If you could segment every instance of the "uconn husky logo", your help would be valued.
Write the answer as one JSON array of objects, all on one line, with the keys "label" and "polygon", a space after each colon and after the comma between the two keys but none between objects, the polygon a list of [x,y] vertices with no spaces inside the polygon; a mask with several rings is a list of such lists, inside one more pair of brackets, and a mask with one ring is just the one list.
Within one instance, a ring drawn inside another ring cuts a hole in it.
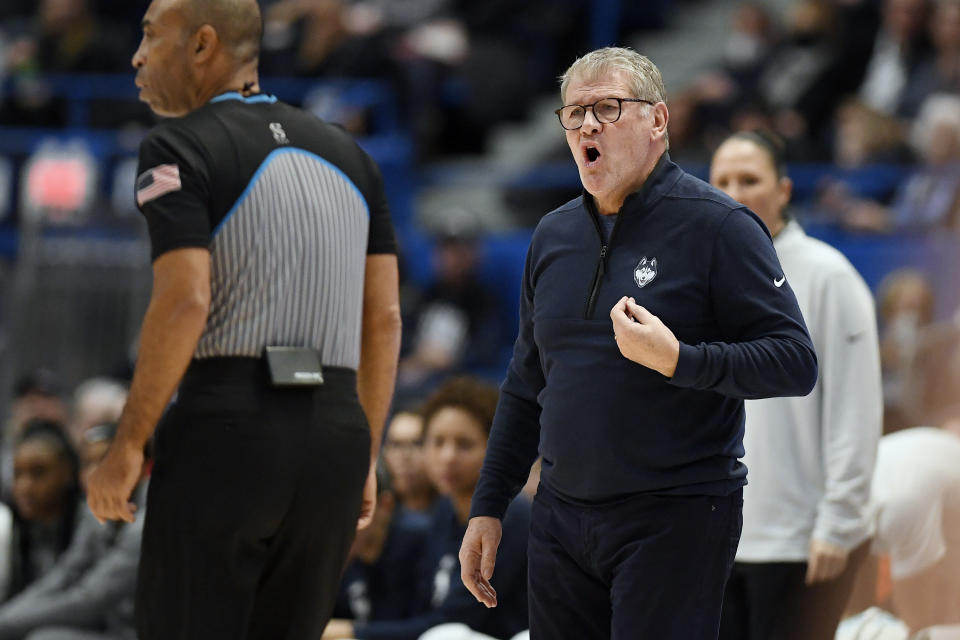
[{"label": "uconn husky logo", "polygon": [[634,277],[635,281],[640,288],[644,287],[657,277],[657,258],[648,259],[645,255],[634,269]]}]

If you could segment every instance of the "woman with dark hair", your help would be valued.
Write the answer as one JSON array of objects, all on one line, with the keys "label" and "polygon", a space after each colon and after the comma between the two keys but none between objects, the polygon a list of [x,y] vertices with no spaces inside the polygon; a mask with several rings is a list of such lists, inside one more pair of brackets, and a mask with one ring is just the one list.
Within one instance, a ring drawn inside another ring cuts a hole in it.
[{"label": "woman with dark hair", "polygon": [[820,369],[815,387],[808,396],[746,401],[744,448],[749,483],[744,492],[743,527],[735,563],[724,597],[720,638],[726,640],[832,640],[858,566],[867,555],[871,525],[868,500],[882,418],[879,354],[873,299],[863,279],[839,251],[811,237],[786,213],[793,186],[785,171],[782,142],[772,134],[758,130],[733,134],[715,151],[710,170],[710,183],[749,208],[768,229],[784,273],[769,273],[769,296],[777,296],[781,287],[792,287],[816,349]]},{"label": "woman with dark hair", "polygon": [[514,500],[504,518],[502,539],[498,552],[500,563],[497,570],[498,604],[496,608],[487,608],[477,602],[461,581],[458,553],[467,526],[471,501],[481,470],[498,397],[496,388],[472,378],[458,377],[444,383],[428,398],[422,410],[424,423],[424,457],[428,474],[440,494],[432,514],[425,553],[416,582],[409,586],[418,590],[419,613],[406,619],[373,621],[363,624],[333,619],[324,634],[323,640],[354,638],[362,640],[415,640],[430,628],[446,623],[460,623],[489,637],[507,639],[528,628],[526,554],[531,504],[523,497]]},{"label": "woman with dark hair", "polygon": [[14,475],[10,504],[14,516],[10,550],[11,564],[9,581],[4,593],[4,599],[9,599],[51,568],[70,543],[75,529],[81,497],[79,481],[79,458],[62,425],[56,422],[38,419],[28,422],[13,445]]}]

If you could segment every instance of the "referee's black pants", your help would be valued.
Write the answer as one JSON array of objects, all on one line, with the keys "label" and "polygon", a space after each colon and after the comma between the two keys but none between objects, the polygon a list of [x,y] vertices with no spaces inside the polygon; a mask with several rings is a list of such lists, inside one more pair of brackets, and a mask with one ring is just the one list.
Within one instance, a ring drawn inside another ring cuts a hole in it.
[{"label": "referee's black pants", "polygon": [[354,534],[369,462],[370,433],[356,394],[356,374],[350,370],[325,369],[323,386],[287,389],[269,387],[266,368],[260,359],[218,358],[193,362],[183,380],[178,397],[157,429],[155,465],[150,482],[137,593],[137,627],[139,640],[308,640],[319,638],[333,608],[340,577]]},{"label": "referee's black pants", "polygon": [[528,548],[529,612],[531,640],[715,640],[718,636],[724,587],[733,564],[742,524],[742,488],[727,496],[675,496],[635,495],[606,504],[582,505],[566,501],[541,483],[533,505]]}]

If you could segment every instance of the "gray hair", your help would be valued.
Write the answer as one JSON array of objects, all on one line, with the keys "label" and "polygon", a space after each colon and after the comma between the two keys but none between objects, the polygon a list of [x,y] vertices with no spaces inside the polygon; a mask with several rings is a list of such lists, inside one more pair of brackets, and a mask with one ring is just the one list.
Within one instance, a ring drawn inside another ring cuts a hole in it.
[{"label": "gray hair", "polygon": [[127,387],[119,381],[104,377],[93,377],[82,382],[77,386],[73,396],[74,402],[73,410],[76,418],[96,422],[113,422],[119,419],[126,401],[128,392]]},{"label": "gray hair", "polygon": [[921,154],[931,145],[933,135],[938,126],[945,125],[951,128],[958,141],[960,141],[960,95],[941,93],[929,96],[923,103],[912,127],[910,138],[915,151]]},{"label": "gray hair", "polygon": [[561,86],[561,98],[565,103],[568,86],[574,78],[590,81],[594,81],[617,71],[623,72],[628,78],[628,83],[635,97],[656,103],[666,101],[666,93],[660,71],[650,59],[629,48],[617,47],[607,47],[592,51],[574,61],[560,78]]}]

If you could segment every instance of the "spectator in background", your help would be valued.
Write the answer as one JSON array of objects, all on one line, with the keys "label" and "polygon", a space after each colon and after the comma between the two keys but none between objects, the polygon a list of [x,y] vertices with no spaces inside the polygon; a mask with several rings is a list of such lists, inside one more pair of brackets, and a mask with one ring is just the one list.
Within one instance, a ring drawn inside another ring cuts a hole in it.
[{"label": "spectator in background", "polygon": [[4,429],[4,435],[8,438],[15,438],[29,420],[38,419],[60,422],[66,422],[68,411],[61,397],[62,385],[60,378],[51,369],[39,368],[19,376],[14,385],[14,398],[10,410],[10,414]]},{"label": "spectator in background", "polygon": [[370,526],[358,531],[350,553],[351,558],[344,573],[333,617],[352,620],[360,624],[380,620],[401,620],[418,614],[417,591],[410,584],[424,555],[430,520],[429,515],[404,509],[392,483],[390,474],[382,460],[377,469],[378,492],[376,509]]},{"label": "spectator in background", "polygon": [[[133,501],[139,505],[134,522],[100,525],[87,509],[82,511],[73,541],[49,572],[11,600],[0,606],[0,640],[136,640],[133,614],[142,527],[145,516],[146,472],[144,479],[134,492]],[[92,427],[84,436],[96,433],[97,438],[90,441],[109,443],[116,431],[115,423]],[[85,464],[96,464],[105,452],[106,447],[85,448]],[[145,457],[144,472],[149,464],[149,452]]]},{"label": "spectator in background", "polygon": [[784,41],[769,59],[758,80],[758,92],[766,104],[773,109],[776,132],[795,145],[804,145],[819,132],[824,124],[824,114],[831,113],[838,97],[834,92],[824,92],[820,81],[836,63],[838,52],[836,44],[837,22],[835,10],[829,3],[812,0],[800,0],[789,7],[787,31]]},{"label": "spectator in background", "polygon": [[873,109],[856,98],[851,98],[844,101],[839,107],[835,116],[835,129],[833,155],[833,161],[841,169],[859,169],[877,163],[900,163],[910,159],[909,150],[905,148],[903,128],[900,122],[894,118]]},{"label": "spectator in background", "polygon": [[464,209],[449,211],[437,222],[432,255],[434,279],[409,314],[411,318],[403,323],[414,331],[409,340],[410,350],[401,358],[398,376],[398,395],[423,395],[423,390],[432,388],[440,377],[453,373],[496,364],[501,344],[501,311],[496,295],[480,278],[481,242],[482,227],[477,213]]},{"label": "spectator in background", "polygon": [[12,492],[14,523],[10,551],[12,560],[10,578],[5,593],[5,599],[12,597],[49,571],[71,542],[81,510],[78,456],[61,423],[34,419],[26,424],[14,445],[14,474]]},{"label": "spectator in background", "polygon": [[[402,62],[420,56],[453,63],[461,56],[465,41],[458,45],[453,44],[455,51],[443,48],[443,44],[424,38],[422,29],[427,25],[442,28],[451,24],[450,0],[282,0],[268,4],[264,12],[264,71],[329,76],[391,76]],[[459,41],[466,37],[461,28],[454,27]]]},{"label": "spectator in background", "polygon": [[925,275],[916,269],[902,268],[889,273],[881,282],[878,288],[878,303],[882,376],[884,392],[884,433],[889,433],[914,424],[910,415],[910,399],[908,395],[908,377],[914,365],[921,331],[933,322],[934,298],[932,287]]},{"label": "spectator in background", "polygon": [[[764,119],[770,118],[768,106],[759,98],[757,85],[769,58],[775,53],[779,43],[779,33],[769,8],[759,3],[747,2],[739,5],[734,13],[728,36],[723,46],[719,64],[698,76],[689,89],[674,96],[670,102],[671,127],[670,134],[676,156],[707,163],[712,150],[727,136],[734,125],[733,120],[743,118],[747,112],[761,114]],[[754,123],[738,128],[754,128],[762,125]],[[773,126],[772,119],[766,124]]]},{"label": "spectator in background", "polygon": [[891,203],[887,206],[879,202],[852,197],[836,199],[832,206],[846,226],[853,229],[877,232],[912,232],[946,228],[960,233],[960,95],[936,94],[927,99],[912,126],[910,143],[923,164],[910,173],[897,187]]},{"label": "spectator in background", "polygon": [[14,89],[0,109],[0,119],[8,123],[41,126],[63,125],[65,121],[65,105],[60,101],[53,100],[45,86],[35,80],[35,74],[72,72],[95,73],[126,71],[132,41],[127,30],[97,19],[89,0],[41,0],[36,7],[36,12],[31,20],[5,25],[4,29],[11,41],[6,56],[7,71],[14,77]]},{"label": "spectator in background", "polygon": [[860,572],[848,612],[854,614],[878,603],[875,596],[878,577],[881,572],[880,555],[889,555],[889,569],[892,582],[892,599],[888,606],[913,632],[935,625],[960,625],[960,518],[960,416],[955,414],[941,422],[942,428],[924,427],[909,428],[883,437],[880,443],[872,487],[872,498],[876,511],[876,530],[873,546],[875,554]]},{"label": "spectator in background", "polygon": [[74,391],[72,413],[69,425],[69,434],[77,443],[81,443],[88,429],[95,425],[105,423],[115,423],[120,417],[127,395],[127,387],[120,382],[107,378],[96,377],[81,382]]},{"label": "spectator in background", "polygon": [[498,557],[502,563],[498,571],[499,603],[496,608],[487,608],[478,604],[459,579],[460,571],[457,555],[466,528],[471,500],[481,469],[498,396],[496,388],[471,378],[452,378],[442,385],[428,398],[423,409],[425,429],[424,453],[429,476],[442,494],[432,515],[426,548],[417,583],[408,586],[418,591],[419,605],[418,614],[409,618],[363,624],[339,620],[333,620],[324,633],[324,640],[355,638],[362,640],[415,640],[431,627],[450,622],[462,622],[474,630],[501,639],[507,639],[527,628],[526,571],[526,551],[530,504],[524,497],[513,501],[506,514]]},{"label": "spectator in background", "polygon": [[442,99],[442,84],[452,70],[461,65],[469,47],[469,38],[465,26],[455,10],[453,0],[353,0],[346,3],[344,21],[353,38],[339,54],[336,71],[346,71],[354,62],[346,63],[360,58],[372,42],[382,41],[388,57],[400,75],[400,91],[408,103],[409,113],[416,134],[423,134],[424,120],[439,115],[435,110]]},{"label": "spectator in background", "polygon": [[925,30],[927,22],[928,0],[883,0],[881,25],[875,37],[871,56],[858,91],[859,98],[866,104],[876,110],[889,115],[901,115],[906,90],[910,77],[925,60],[929,53],[929,48]]},{"label": "spectator in background", "polygon": [[739,5],[734,15],[732,30],[724,45],[722,54],[723,65],[740,85],[752,85],[770,53],[776,45],[777,35],[773,17],[767,7],[757,2],[746,2]]},{"label": "spectator in background", "polygon": [[409,511],[427,513],[432,509],[437,495],[436,487],[432,484],[426,472],[423,454],[423,419],[419,412],[408,410],[402,410],[395,413],[386,430],[384,438],[382,457],[393,486],[392,494],[400,506]]},{"label": "spectator in background", "polygon": [[[710,154],[730,132],[753,128],[770,128],[786,139],[791,160],[825,160],[829,153],[823,142],[835,109],[845,92],[837,85],[841,80],[851,87],[855,82],[841,76],[850,74],[843,51],[850,44],[840,34],[846,31],[848,6],[819,0],[800,0],[787,6],[782,31],[777,29],[769,9],[762,5],[745,4],[736,13],[731,36],[726,47],[723,64],[698,78],[688,92],[677,99],[679,110],[671,102],[671,124],[677,110],[679,130],[677,154],[688,154],[687,143],[691,136],[705,153],[704,161],[709,162]],[[687,103],[692,100],[696,119],[686,118]],[[863,24],[861,7],[854,21],[860,28]],[[689,135],[688,128],[700,129],[699,135]],[[834,90],[822,91],[828,79]]]},{"label": "spectator in background", "polygon": [[265,74],[301,74],[320,75],[320,66],[335,47],[349,36],[344,18],[345,7],[343,0],[281,0],[264,3],[264,26],[263,47],[261,55],[261,68]]},{"label": "spectator in background", "polygon": [[872,295],[862,278],[842,254],[821,241],[808,237],[787,211],[793,186],[785,171],[783,142],[768,132],[735,133],[716,150],[710,170],[710,182],[756,213],[771,232],[779,259],[796,295],[818,356],[819,376],[813,391],[805,397],[747,400],[743,460],[749,470],[749,483],[744,491],[743,526],[735,564],[724,596],[720,638],[724,640],[765,640],[785,638],[832,640],[858,568],[867,555],[871,524],[867,506],[876,448],[882,427],[882,400],[877,332]]},{"label": "spectator in background", "polygon": [[62,385],[58,376],[47,368],[39,368],[19,376],[14,385],[13,398],[8,416],[3,427],[2,438],[3,447],[0,451],[0,483],[4,496],[8,496],[13,480],[13,444],[21,434],[25,425],[33,420],[42,420],[64,424],[68,417],[67,407],[61,398]]},{"label": "spectator in background", "polygon": [[89,0],[41,0],[38,5],[32,29],[24,35],[29,43],[28,49],[32,55],[20,61],[19,66],[45,72],[98,72],[125,71],[129,62],[130,38],[126,31],[97,19]]},{"label": "spectator in background", "polygon": [[372,77],[389,81],[403,103],[419,148],[433,145],[443,126],[442,102],[443,84],[462,61],[469,47],[468,35],[462,22],[453,13],[451,0],[281,0],[266,8],[262,68],[265,73],[288,75],[292,72],[302,75],[333,77]]},{"label": "spectator in background", "polygon": [[947,228],[960,233],[960,94],[934,94],[925,101],[912,127],[911,142],[922,163],[899,187],[887,214],[886,227],[900,231]]},{"label": "spectator in background", "polygon": [[[535,103],[538,89],[550,89],[549,80],[562,70],[559,60],[565,60],[582,50],[586,43],[584,23],[590,20],[591,5],[580,0],[487,0],[480,2],[469,0],[454,0],[456,14],[464,25],[469,37],[468,47],[461,63],[451,75],[447,93],[443,98],[444,125],[437,147],[448,152],[479,153],[485,148],[488,133],[498,123],[521,120],[529,116],[529,106]],[[619,16],[621,26],[625,23],[627,9],[625,5]]]},{"label": "spectator in background", "polygon": [[960,93],[960,0],[934,0],[928,28],[933,48],[933,55],[925,59],[909,77],[904,93],[901,110],[903,115],[912,118],[917,114],[924,101],[931,95],[937,93]]},{"label": "spectator in background", "polygon": [[902,173],[878,172],[877,165],[905,164],[913,159],[912,151],[906,143],[903,123],[894,117],[875,110],[857,98],[851,96],[840,104],[834,118],[831,159],[838,169],[823,176],[818,182],[815,198],[810,215],[829,224],[837,224],[865,229],[868,225],[857,225],[862,213],[857,210],[857,205],[870,199],[889,201],[893,196]]},{"label": "spectator in background", "polygon": [[949,320],[927,326],[917,331],[915,356],[905,382],[904,397],[911,424],[940,424],[952,416],[960,415],[960,308]]}]

